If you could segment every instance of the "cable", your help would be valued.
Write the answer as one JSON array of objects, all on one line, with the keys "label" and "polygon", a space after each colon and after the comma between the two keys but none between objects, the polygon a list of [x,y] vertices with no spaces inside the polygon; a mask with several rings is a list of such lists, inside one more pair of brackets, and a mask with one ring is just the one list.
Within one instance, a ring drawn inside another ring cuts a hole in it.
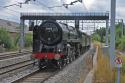
[{"label": "cable", "polygon": [[41,6],[48,9],[49,10],[53,11],[54,10],[50,8],[43,3],[39,1],[36,1],[38,5],[36,6],[40,6],[41,8]]},{"label": "cable", "polygon": [[[5,11],[2,11],[7,13],[7,14],[15,16],[16,15],[17,17],[17,14],[13,14],[9,12]],[[8,9],[10,11],[18,13],[16,11]],[[2,7],[0,6],[0,8],[4,8]],[[7,8],[6,7],[6,9],[7,9]]]},{"label": "cable", "polygon": [[[3,11],[7,14],[8,14],[8,15],[6,15],[5,14],[2,16],[7,16],[8,17],[9,14],[10,15],[15,16],[15,14],[10,13],[6,11]],[[13,18],[15,20],[19,20],[14,18]]]},{"label": "cable", "polygon": [[87,6],[86,8],[85,4],[83,0],[83,4],[86,10],[88,11]]},{"label": "cable", "polygon": [[50,10],[53,10],[47,6],[43,3],[37,0],[37,3]]},{"label": "cable", "polygon": [[[67,8],[69,7],[67,6],[73,5],[78,2],[82,2],[81,3],[83,2],[83,4],[85,3],[81,0],[77,0],[73,1],[68,4],[64,4],[62,0],[60,1],[62,2],[64,7]],[[86,6],[85,9],[87,10]],[[85,5],[84,4],[84,6],[85,6]]]},{"label": "cable", "polygon": [[50,8],[60,7],[64,7],[62,6],[54,6],[50,7],[47,8]]},{"label": "cable", "polygon": [[[5,6],[4,5],[5,8],[13,6],[19,6],[21,9],[23,3],[24,4],[28,4],[31,0],[27,0],[23,2],[17,2],[17,3]],[[32,0],[34,1],[35,1],[37,0]]]},{"label": "cable", "polygon": [[13,9],[5,8],[0,6],[0,8],[9,10],[10,11],[17,13],[21,13],[19,11],[11,10]]},{"label": "cable", "polygon": [[37,0],[38,3],[47,8],[49,7],[47,6],[43,3]]},{"label": "cable", "polygon": [[5,8],[13,6],[21,6],[17,3],[13,4],[5,6],[3,7]]}]

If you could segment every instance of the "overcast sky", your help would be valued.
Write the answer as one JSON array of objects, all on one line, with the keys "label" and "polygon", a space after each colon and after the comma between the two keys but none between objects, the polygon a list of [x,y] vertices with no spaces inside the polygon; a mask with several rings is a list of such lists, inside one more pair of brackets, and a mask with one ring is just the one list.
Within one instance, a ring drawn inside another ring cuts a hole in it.
[{"label": "overcast sky", "polygon": [[[19,22],[20,11],[21,12],[28,12],[26,11],[31,12],[90,12],[88,11],[95,12],[101,12],[110,11],[110,1],[112,0],[83,0],[83,3],[79,3],[79,2],[72,6],[69,6],[69,9],[63,8],[65,7],[61,7],[50,9],[46,7],[56,6],[60,6],[64,3],[69,3],[75,0],[37,0],[34,2],[29,3],[31,4],[22,5],[22,8],[18,7],[19,6],[14,6],[6,8],[2,8],[2,7],[13,4],[20,2],[24,2],[26,0],[0,0],[0,19],[6,19],[14,21]],[[125,21],[125,0],[117,0],[117,6],[116,10],[117,10],[116,16],[117,16],[116,18],[122,19],[122,17]]]}]

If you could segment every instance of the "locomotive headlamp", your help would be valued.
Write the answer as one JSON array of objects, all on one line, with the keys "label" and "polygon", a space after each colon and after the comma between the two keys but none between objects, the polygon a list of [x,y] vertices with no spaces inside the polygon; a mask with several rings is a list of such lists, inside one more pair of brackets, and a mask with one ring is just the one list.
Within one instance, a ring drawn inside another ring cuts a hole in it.
[{"label": "locomotive headlamp", "polygon": [[61,52],[61,49],[58,49],[58,52]]},{"label": "locomotive headlamp", "polygon": [[60,54],[55,54],[55,58],[54,56],[55,60],[59,60],[60,58]]},{"label": "locomotive headlamp", "polygon": [[62,49],[58,48],[57,53],[61,53],[62,51]]}]

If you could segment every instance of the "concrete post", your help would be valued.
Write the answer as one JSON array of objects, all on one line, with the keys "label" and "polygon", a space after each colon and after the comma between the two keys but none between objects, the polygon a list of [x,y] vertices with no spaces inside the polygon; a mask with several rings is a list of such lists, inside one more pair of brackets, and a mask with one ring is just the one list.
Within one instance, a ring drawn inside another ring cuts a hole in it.
[{"label": "concrete post", "polygon": [[94,22],[94,33],[96,31],[95,20]]},{"label": "concrete post", "polygon": [[122,18],[121,22],[122,34],[122,38],[124,34],[124,28],[123,30],[124,26],[123,20]]},{"label": "concrete post", "polygon": [[125,34],[124,29],[124,20],[123,23],[123,36]]},{"label": "concrete post", "polygon": [[79,20],[75,20],[75,27],[77,31],[79,36],[80,36],[79,29]]},{"label": "concrete post", "polygon": [[76,27],[79,31],[79,20],[75,20],[75,29]]},{"label": "concrete post", "polygon": [[21,19],[20,22],[20,38],[19,43],[20,49],[19,47],[19,52],[22,52],[22,50],[24,47],[24,34],[25,36],[24,31],[24,20]]},{"label": "concrete post", "polygon": [[111,67],[114,67],[115,53],[115,23],[116,9],[116,0],[111,0],[111,22],[110,35],[111,33],[110,42],[110,59]]},{"label": "concrete post", "polygon": [[107,18],[106,23],[106,46],[108,46],[108,34],[109,24],[109,20]]}]

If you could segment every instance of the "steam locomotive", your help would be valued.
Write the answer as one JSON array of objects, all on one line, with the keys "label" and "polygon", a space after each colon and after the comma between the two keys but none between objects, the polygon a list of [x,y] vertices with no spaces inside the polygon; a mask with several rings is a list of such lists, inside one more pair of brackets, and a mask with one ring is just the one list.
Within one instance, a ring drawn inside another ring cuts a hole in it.
[{"label": "steam locomotive", "polygon": [[37,59],[38,59],[39,68],[41,69],[46,66],[48,65],[52,65],[57,68],[61,69],[62,67],[76,59],[79,56],[85,52],[90,46],[90,36],[86,35],[85,33],[81,32],[77,29],[74,27],[66,25],[68,24],[61,23],[54,21],[44,21],[41,25],[37,26],[39,25],[34,26],[33,31],[33,57]]}]

